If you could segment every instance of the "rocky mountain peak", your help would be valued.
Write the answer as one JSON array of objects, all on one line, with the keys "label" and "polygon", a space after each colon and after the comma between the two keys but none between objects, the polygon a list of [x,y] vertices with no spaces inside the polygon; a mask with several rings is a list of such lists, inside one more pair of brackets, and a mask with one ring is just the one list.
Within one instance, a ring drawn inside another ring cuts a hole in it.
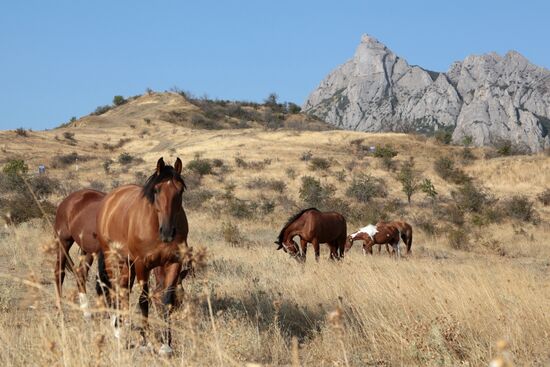
[{"label": "rocky mountain peak", "polygon": [[441,129],[453,131],[453,139],[459,143],[466,136],[471,136],[474,144],[481,145],[493,144],[501,140],[508,140],[531,151],[538,151],[550,146],[550,71],[532,64],[520,53],[510,50],[504,57],[494,52],[478,55],[471,55],[452,64],[446,73],[431,72],[418,66],[412,66],[372,36],[364,34],[353,58],[330,73],[310,95],[302,107],[305,111],[337,126],[349,129],[368,131],[414,131],[428,133]]}]

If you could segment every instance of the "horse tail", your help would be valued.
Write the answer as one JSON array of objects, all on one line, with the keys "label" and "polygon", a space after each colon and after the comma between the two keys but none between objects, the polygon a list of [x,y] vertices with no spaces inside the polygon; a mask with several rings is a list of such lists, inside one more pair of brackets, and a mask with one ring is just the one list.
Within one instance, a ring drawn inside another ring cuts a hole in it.
[{"label": "horse tail", "polygon": [[407,250],[408,255],[411,251],[413,236],[412,228],[411,230],[407,232],[409,232],[409,236],[408,234],[406,242]]},{"label": "horse tail", "polygon": [[107,296],[110,288],[111,288],[111,284],[106,268],[105,257],[103,251],[99,249],[98,254],[98,278],[96,281],[96,291],[99,296],[103,295]]}]

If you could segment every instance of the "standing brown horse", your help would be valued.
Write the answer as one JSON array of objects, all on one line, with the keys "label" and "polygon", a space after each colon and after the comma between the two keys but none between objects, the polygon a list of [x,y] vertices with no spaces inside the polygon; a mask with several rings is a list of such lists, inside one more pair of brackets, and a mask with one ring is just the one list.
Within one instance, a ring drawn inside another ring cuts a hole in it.
[{"label": "standing brown horse", "polygon": [[[105,197],[105,193],[89,189],[84,189],[72,193],[59,204],[56,213],[54,228],[57,242],[58,242],[57,253],[57,258],[55,269],[56,290],[59,298],[61,298],[62,292],[62,287],[65,275],[65,269],[69,261],[69,270],[74,271],[77,279],[80,306],[84,313],[84,318],[90,318],[91,314],[89,310],[89,305],[86,293],[86,282],[88,271],[93,262],[93,254],[97,253],[100,248],[99,243],[96,237],[96,217],[100,202]],[[78,244],[84,257],[76,271],[72,261],[69,256],[69,251],[74,241]]]},{"label": "standing brown horse", "polygon": [[361,240],[364,242],[363,247],[363,252],[365,255],[368,251],[372,255],[372,247],[376,244],[390,244],[399,258],[400,256],[400,249],[401,233],[395,226],[383,223],[379,223],[376,225],[369,224],[348,236],[348,240],[344,251],[347,252],[351,249],[354,240]]},{"label": "standing brown horse", "polygon": [[[182,162],[178,157],[173,167],[166,165],[161,157],[157,163],[156,173],[150,176],[144,186],[130,185],[121,186],[109,193],[101,203],[97,217],[97,231],[101,249],[99,260],[101,279],[108,288],[117,288],[122,309],[127,310],[131,272],[132,267],[142,289],[139,299],[139,307],[144,318],[143,339],[146,331],[149,308],[148,279],[151,270],[158,266],[163,267],[164,279],[162,299],[163,307],[163,317],[167,324],[162,333],[162,344],[159,354],[171,354],[170,312],[175,302],[177,284],[182,266],[182,251],[187,247],[188,225],[187,218],[182,205],[182,194],[186,186],[181,176]],[[117,316],[115,320],[115,336],[120,335],[120,321]]]},{"label": "standing brown horse", "polygon": [[[312,243],[315,253],[315,257],[318,262],[320,252],[319,243],[327,243],[330,248],[330,259],[337,259],[344,256],[344,248],[346,241],[347,228],[345,219],[340,213],[332,212],[322,212],[315,208],[308,208],[296,214],[289,219],[280,232],[278,238],[275,242],[278,246],[277,250],[283,249],[283,250],[299,260],[305,261],[308,241]],[[300,237],[301,254],[300,254],[297,243],[292,239],[296,236]]]},{"label": "standing brown horse", "polygon": [[407,254],[410,254],[412,245],[413,233],[412,226],[408,223],[404,221],[396,221],[386,222],[380,221],[376,224],[384,224],[391,225],[395,227],[399,230],[401,234],[401,238],[405,244],[407,249]]}]

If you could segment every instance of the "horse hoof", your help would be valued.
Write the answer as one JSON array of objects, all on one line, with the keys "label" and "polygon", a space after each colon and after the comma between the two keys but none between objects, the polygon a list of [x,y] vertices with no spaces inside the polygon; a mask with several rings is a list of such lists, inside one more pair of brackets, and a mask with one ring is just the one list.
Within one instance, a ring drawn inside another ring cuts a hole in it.
[{"label": "horse hoof", "polygon": [[114,330],[114,334],[115,338],[120,340],[122,336],[122,329],[118,327],[115,327]]},{"label": "horse hoof", "polygon": [[173,353],[173,349],[168,345],[163,343],[159,350],[159,355],[166,357],[170,357]]},{"label": "horse hoof", "polygon": [[92,319],[92,313],[89,311],[85,311],[83,312],[83,316],[85,320],[86,321],[91,321]]}]

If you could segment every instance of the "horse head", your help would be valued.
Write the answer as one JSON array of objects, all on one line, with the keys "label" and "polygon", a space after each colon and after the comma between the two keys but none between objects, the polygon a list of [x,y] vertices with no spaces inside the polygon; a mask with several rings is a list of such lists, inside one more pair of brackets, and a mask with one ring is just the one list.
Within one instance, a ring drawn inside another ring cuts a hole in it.
[{"label": "horse head", "polygon": [[181,175],[182,167],[182,161],[178,157],[173,167],[165,165],[162,157],[158,160],[156,171],[148,180],[145,185],[144,190],[145,195],[153,205],[157,213],[159,229],[159,237],[161,241],[167,243],[173,241],[176,235],[177,220],[179,212],[182,210],[182,194],[186,187]]},{"label": "horse head", "polygon": [[293,240],[293,239],[289,238],[287,240],[281,241],[278,240],[274,243],[278,245],[278,246],[277,250],[283,249],[284,252],[288,253],[292,256],[294,257],[299,256],[298,244]]}]

